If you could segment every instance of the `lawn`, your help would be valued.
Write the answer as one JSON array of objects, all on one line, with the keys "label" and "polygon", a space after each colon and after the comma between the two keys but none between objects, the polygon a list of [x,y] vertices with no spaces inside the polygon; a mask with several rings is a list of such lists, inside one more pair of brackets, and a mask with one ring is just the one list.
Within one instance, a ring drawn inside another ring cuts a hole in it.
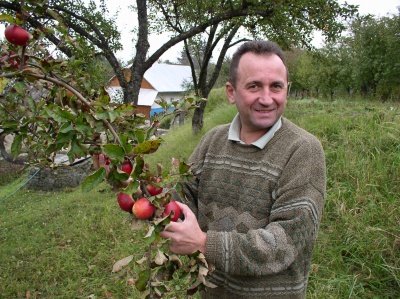
[{"label": "lawn", "polygon": [[[400,103],[385,103],[363,100],[323,101],[309,100],[289,100],[285,116],[314,134],[321,140],[325,150],[328,174],[327,199],[313,260],[307,298],[350,298],[371,299],[400,298]],[[118,260],[132,254],[139,260],[144,253],[144,243],[137,233],[131,231],[129,225],[122,223],[128,214],[120,210],[116,202],[116,197],[104,183],[88,193],[84,193],[78,188],[56,193],[34,192],[25,188],[17,189],[29,179],[24,173],[10,180],[1,180],[0,193],[0,298],[140,298],[133,283],[141,266],[132,262],[120,272],[112,273],[112,265]],[[186,159],[201,136],[192,137],[189,119],[185,126],[170,131],[165,137],[165,142],[159,151],[149,157],[151,163],[161,162],[167,166],[172,156]],[[212,107],[206,114],[204,132],[217,124],[229,122],[235,113],[235,108],[222,103],[216,105],[212,97],[221,97],[218,90],[211,95]],[[171,298],[184,298],[182,286],[178,280],[171,288]]]}]

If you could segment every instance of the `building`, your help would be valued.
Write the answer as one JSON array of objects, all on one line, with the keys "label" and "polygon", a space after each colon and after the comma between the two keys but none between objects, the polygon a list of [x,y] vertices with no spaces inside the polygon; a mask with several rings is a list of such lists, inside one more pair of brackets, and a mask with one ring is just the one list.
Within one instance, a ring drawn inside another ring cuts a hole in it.
[{"label": "building", "polygon": [[[161,64],[156,63],[145,72],[141,85],[138,101],[137,110],[139,113],[143,113],[148,118],[156,113],[159,113],[164,110],[154,101],[163,99],[169,102],[179,100],[183,97],[188,89],[188,86],[192,84],[192,79],[190,66],[181,65]],[[116,75],[110,81],[106,89],[110,96],[112,102],[121,103],[123,102],[123,92]],[[129,68],[124,70],[125,76],[129,77],[130,73]]]}]

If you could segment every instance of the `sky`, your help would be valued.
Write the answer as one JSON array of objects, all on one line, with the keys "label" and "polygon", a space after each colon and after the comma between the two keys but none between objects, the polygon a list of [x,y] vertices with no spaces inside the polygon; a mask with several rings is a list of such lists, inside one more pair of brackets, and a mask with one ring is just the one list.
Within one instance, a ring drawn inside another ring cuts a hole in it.
[{"label": "sky", "polygon": [[[125,62],[132,58],[133,56],[135,45],[132,39],[133,34],[130,31],[134,26],[136,19],[135,13],[126,8],[132,3],[136,2],[133,0],[122,0],[116,1],[108,0],[107,3],[110,15],[114,15],[118,11],[117,25],[121,32],[121,37],[123,42],[124,50],[115,53],[118,58]],[[397,7],[400,6],[400,0],[338,0],[339,3],[347,2],[348,4],[359,5],[359,10],[360,14],[373,14],[378,17],[382,17],[388,14],[397,14]],[[155,34],[149,37],[150,47],[149,54],[151,54],[161,46],[168,40],[168,33],[161,33],[159,34]],[[175,61],[182,48],[180,43],[165,53],[161,58],[163,60]],[[315,46],[319,46],[323,43],[317,36],[314,43]],[[4,26],[0,26],[0,38],[4,39]]]},{"label": "sky", "polygon": [[[400,0],[346,0],[339,0],[338,2],[342,4],[346,2],[353,5],[358,5],[360,14],[364,15],[367,14],[373,14],[378,17],[382,17],[388,14],[397,14],[397,6],[400,6]],[[109,1],[108,4],[110,13],[117,11],[118,7],[125,8],[120,11],[120,17],[121,23],[119,23],[120,28],[125,28],[129,27],[129,20],[136,19],[135,14],[126,8],[128,4],[132,2],[132,0],[120,0],[118,1]],[[129,30],[124,30],[122,33],[122,38],[124,41],[124,50],[118,53],[118,57],[125,61],[131,58],[133,54],[134,45],[131,41]],[[164,43],[168,40],[168,34],[164,34],[154,35],[150,37],[150,54],[159,48]],[[182,44],[178,44],[165,53],[160,59],[165,60],[176,61],[176,58],[182,49]],[[317,37],[314,43],[315,47],[321,45],[322,41]]]}]

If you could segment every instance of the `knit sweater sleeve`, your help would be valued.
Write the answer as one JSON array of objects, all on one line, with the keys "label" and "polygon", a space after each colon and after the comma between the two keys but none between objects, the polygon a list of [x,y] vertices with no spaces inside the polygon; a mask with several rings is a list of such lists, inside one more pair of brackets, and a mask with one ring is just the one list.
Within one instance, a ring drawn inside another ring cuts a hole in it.
[{"label": "knit sweater sleeve", "polygon": [[252,276],[258,276],[275,274],[284,271],[290,267],[298,267],[304,269],[304,264],[310,263],[313,247],[315,242],[324,204],[326,179],[325,168],[325,160],[322,147],[317,139],[313,138],[305,142],[294,145],[280,175],[277,186],[272,195],[273,201],[268,224],[264,227],[250,229],[245,233],[240,233],[236,230],[228,231],[207,231],[207,246],[206,258],[220,270],[231,275]]}]

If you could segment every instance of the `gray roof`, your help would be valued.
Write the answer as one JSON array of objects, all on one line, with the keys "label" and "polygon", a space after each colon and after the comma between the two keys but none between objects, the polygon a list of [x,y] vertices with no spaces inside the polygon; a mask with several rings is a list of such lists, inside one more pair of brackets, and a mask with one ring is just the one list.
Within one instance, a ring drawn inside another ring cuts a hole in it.
[{"label": "gray roof", "polygon": [[[138,105],[145,106],[151,106],[153,105],[158,93],[156,90],[152,89],[146,89],[140,88],[138,99]],[[117,86],[113,86],[111,87],[107,87],[106,90],[108,93],[110,97],[112,102],[123,103],[123,91],[121,87]]]},{"label": "gray roof", "polygon": [[159,92],[181,92],[186,91],[183,85],[188,82],[192,82],[191,71],[190,66],[181,65],[161,64],[156,63],[144,73],[144,78]]}]

